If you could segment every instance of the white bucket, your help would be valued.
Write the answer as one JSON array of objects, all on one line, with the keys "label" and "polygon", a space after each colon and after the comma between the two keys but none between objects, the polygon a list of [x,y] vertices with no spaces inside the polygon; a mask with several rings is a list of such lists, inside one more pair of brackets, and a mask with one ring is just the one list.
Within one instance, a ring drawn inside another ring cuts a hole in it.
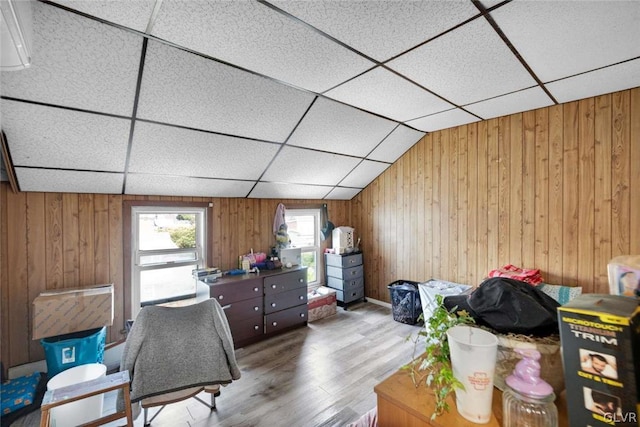
[{"label": "white bucket", "polygon": [[[62,405],[51,409],[50,414],[50,423],[51,427],[74,427],[99,418],[102,416],[103,406],[103,394],[97,395],[74,402]],[[93,380],[102,377],[106,375],[106,365],[102,364],[94,363],[92,364],[79,365],[59,373],[49,380],[47,384],[47,390],[53,390],[87,381]]]}]

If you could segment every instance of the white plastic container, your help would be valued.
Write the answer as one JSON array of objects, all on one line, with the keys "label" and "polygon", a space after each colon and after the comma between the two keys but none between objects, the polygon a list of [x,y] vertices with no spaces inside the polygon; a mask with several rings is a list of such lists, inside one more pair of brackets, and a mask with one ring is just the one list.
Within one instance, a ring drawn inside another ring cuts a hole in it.
[{"label": "white plastic container", "polygon": [[[51,427],[74,427],[99,418],[102,416],[103,406],[103,395],[101,394],[63,405],[51,409],[50,413]],[[94,363],[92,364],[79,365],[61,372],[56,375],[47,382],[47,390],[53,390],[87,381],[97,379],[106,375],[107,366],[103,364]]]}]

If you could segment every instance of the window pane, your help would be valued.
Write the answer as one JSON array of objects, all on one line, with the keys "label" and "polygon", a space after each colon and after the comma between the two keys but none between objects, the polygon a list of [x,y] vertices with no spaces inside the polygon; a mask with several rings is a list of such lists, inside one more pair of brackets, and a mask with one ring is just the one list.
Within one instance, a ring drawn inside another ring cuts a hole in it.
[{"label": "window pane", "polygon": [[148,270],[144,270],[140,272],[140,305],[154,301],[165,301],[174,298],[187,296],[195,294],[196,285],[192,274],[192,270],[197,267],[197,263],[183,266]]},{"label": "window pane", "polygon": [[138,241],[140,250],[168,249],[177,248],[195,248],[196,244],[196,227],[194,214],[175,214],[153,213],[151,214],[140,214],[138,223],[139,231]]},{"label": "window pane", "polygon": [[315,221],[316,217],[313,215],[300,215],[288,216],[284,217],[288,227],[288,232],[292,246],[301,248],[304,247],[316,246],[315,238],[316,234],[317,225]]},{"label": "window pane", "polygon": [[165,263],[180,262],[197,261],[196,251],[189,251],[191,252],[177,253],[164,254],[142,255],[140,257],[139,264],[142,266]]},{"label": "window pane", "polygon": [[307,282],[312,283],[317,281],[317,266],[316,251],[311,251],[309,252],[302,252],[301,256],[302,260],[302,265],[307,266]]}]

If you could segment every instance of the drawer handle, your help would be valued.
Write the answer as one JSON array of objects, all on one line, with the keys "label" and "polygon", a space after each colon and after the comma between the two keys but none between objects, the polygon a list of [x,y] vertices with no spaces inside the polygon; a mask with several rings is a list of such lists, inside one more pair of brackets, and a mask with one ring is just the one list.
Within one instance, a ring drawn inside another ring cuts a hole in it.
[{"label": "drawer handle", "polygon": [[357,292],[354,292],[350,295],[352,296],[356,296],[357,294]]},{"label": "drawer handle", "polygon": [[255,287],[253,288],[254,292],[258,292],[259,290],[259,288],[257,287]]},{"label": "drawer handle", "polygon": [[300,315],[301,318],[304,318],[305,316],[304,312],[303,314],[302,312]]},{"label": "drawer handle", "polygon": [[273,327],[277,326],[277,322],[274,321],[272,324],[272,326],[275,326]]},{"label": "drawer handle", "polygon": [[260,327],[258,325],[254,325],[254,330],[257,330],[255,331],[259,330]]},{"label": "drawer handle", "polygon": [[271,307],[276,307],[276,303],[274,302],[275,303],[271,303]]},{"label": "drawer handle", "polygon": [[302,295],[300,296],[299,297],[300,300],[304,300],[304,296]]},{"label": "drawer handle", "polygon": [[274,283],[271,287],[273,288],[271,289],[276,289],[277,287],[276,283],[275,285]]},{"label": "drawer handle", "polygon": [[223,298],[223,295],[219,295],[218,298],[219,300],[223,300],[224,296]]},{"label": "drawer handle", "polygon": [[221,307],[223,308],[221,309],[225,310],[231,308],[231,306],[233,305],[229,304]]},{"label": "drawer handle", "polygon": [[349,260],[349,263],[353,263],[352,264],[356,262],[356,261],[354,258],[353,260]]},{"label": "drawer handle", "polygon": [[303,277],[302,279],[301,277],[299,280],[299,283],[303,283],[304,281]]},{"label": "drawer handle", "polygon": [[254,309],[254,311],[259,311],[259,307],[257,306],[255,306]]},{"label": "drawer handle", "polygon": [[355,275],[358,273],[355,271],[351,271],[351,275]]}]

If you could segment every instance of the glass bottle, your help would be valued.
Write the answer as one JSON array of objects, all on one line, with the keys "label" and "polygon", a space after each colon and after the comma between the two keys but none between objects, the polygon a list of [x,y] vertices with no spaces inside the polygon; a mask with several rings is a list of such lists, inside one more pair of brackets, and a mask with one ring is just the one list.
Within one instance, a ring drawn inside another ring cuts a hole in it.
[{"label": "glass bottle", "polygon": [[551,386],[540,377],[540,353],[533,349],[516,349],[515,351],[524,357],[517,364],[513,373],[505,379],[506,386],[503,395],[503,427],[558,427],[558,412],[554,403],[555,395]]}]

